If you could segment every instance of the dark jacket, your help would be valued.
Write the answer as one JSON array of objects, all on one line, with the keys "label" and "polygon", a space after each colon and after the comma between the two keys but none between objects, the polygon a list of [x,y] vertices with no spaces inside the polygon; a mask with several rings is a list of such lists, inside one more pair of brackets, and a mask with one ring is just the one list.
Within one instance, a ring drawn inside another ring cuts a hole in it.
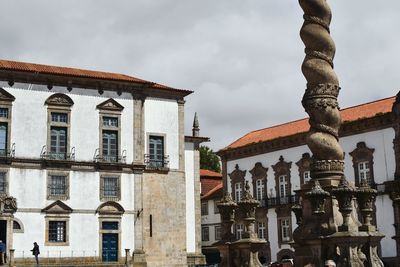
[{"label": "dark jacket", "polygon": [[0,243],[0,252],[3,253],[5,252],[5,244],[4,243]]},{"label": "dark jacket", "polygon": [[34,244],[34,246],[32,250],[31,250],[33,255],[39,255],[40,253],[39,246],[36,244]]}]

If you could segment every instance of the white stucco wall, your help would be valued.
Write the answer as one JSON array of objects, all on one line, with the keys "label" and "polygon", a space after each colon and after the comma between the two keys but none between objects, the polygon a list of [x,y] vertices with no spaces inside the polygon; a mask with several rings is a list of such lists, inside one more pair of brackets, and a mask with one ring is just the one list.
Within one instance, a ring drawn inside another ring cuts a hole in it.
[{"label": "white stucco wall", "polygon": [[99,104],[111,98],[115,100],[125,108],[121,113],[121,146],[119,150],[120,155],[126,149],[127,163],[133,162],[133,103],[131,95],[125,93],[120,96],[115,92],[107,92],[100,96],[97,91],[86,89],[74,89],[70,92],[66,92],[65,89],[56,87],[49,91],[45,86],[22,84],[19,88],[15,86],[11,88],[3,88],[16,98],[12,106],[11,143],[15,143],[16,147],[16,157],[33,158],[39,158],[42,148],[47,142],[47,105],[45,105],[46,99],[55,93],[60,92],[69,96],[73,100],[74,104],[71,108],[70,130],[69,135],[70,139],[69,148],[75,147],[75,159],[81,161],[93,161],[95,150],[100,147],[99,136],[99,121],[100,123],[99,110],[95,107]]},{"label": "white stucco wall", "polygon": [[186,239],[187,245],[187,253],[195,253],[196,238],[196,234],[195,227],[196,229],[195,216],[195,207],[194,184],[194,174],[195,176],[194,169],[194,143],[185,143],[185,170],[186,192],[186,231],[187,235]]},{"label": "white stucco wall", "polygon": [[215,235],[215,228],[216,226],[220,226],[221,218],[220,220],[220,215],[219,213],[215,213],[214,207],[214,203],[215,201],[219,201],[221,199],[211,199],[207,200],[203,200],[202,202],[206,201],[208,204],[208,215],[202,215],[201,221],[202,227],[208,227],[209,229],[209,241],[202,241],[202,246],[210,246],[216,242]]},{"label": "white stucco wall", "polygon": [[166,135],[165,146],[165,154],[170,156],[169,157],[170,162],[169,165],[171,169],[178,169],[179,165],[179,135],[178,112],[178,103],[174,100],[169,100],[153,98],[146,98],[145,105],[145,135],[146,133],[145,142],[145,150],[148,154],[148,135],[153,134]]}]

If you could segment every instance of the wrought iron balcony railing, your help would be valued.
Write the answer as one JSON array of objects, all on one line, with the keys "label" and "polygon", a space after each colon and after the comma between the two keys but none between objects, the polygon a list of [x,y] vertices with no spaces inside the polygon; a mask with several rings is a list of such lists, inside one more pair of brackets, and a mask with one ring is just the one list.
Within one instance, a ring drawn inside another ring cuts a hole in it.
[{"label": "wrought iron balcony railing", "polygon": [[161,159],[156,159],[153,155],[149,154],[145,154],[144,157],[144,161],[147,167],[147,168],[154,169],[168,169],[169,167],[169,156],[167,155],[163,155]]},{"label": "wrought iron balcony railing", "polygon": [[69,153],[61,152],[57,152],[47,151],[47,147],[45,144],[42,148],[40,155],[40,157],[43,159],[56,160],[75,160],[75,147],[72,147],[70,152]]},{"label": "wrought iron balcony railing", "polygon": [[100,150],[98,147],[95,151],[93,159],[95,162],[99,162],[116,163],[126,163],[126,150],[123,150],[121,154],[122,155],[102,155],[100,154]]},{"label": "wrought iron balcony railing", "polygon": [[15,143],[13,143],[10,150],[4,149],[0,149],[0,157],[15,157]]},{"label": "wrought iron balcony railing", "polygon": [[298,203],[299,199],[297,195],[290,195],[288,196],[280,197],[268,198],[267,201],[267,205],[269,208],[271,207],[280,206],[278,205],[293,204]]}]

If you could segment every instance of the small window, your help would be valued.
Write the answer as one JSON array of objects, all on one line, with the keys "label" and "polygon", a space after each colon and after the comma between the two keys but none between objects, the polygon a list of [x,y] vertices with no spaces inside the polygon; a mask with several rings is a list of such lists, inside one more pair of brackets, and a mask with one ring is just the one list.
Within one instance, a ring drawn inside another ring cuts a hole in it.
[{"label": "small window", "polygon": [[304,180],[304,184],[305,183],[309,182],[311,177],[310,176],[310,171],[304,171],[303,176]]},{"label": "small window", "polygon": [[208,201],[203,201],[205,202],[201,202],[201,215],[208,215]]},{"label": "small window", "polygon": [[202,241],[209,241],[209,227],[202,227]]},{"label": "small window", "polygon": [[215,225],[215,240],[221,240],[221,226],[217,225],[216,227]]},{"label": "small window", "polygon": [[51,197],[52,196],[65,196],[67,191],[67,181],[66,176],[55,175],[51,175],[50,177],[50,181],[49,188]]},{"label": "small window", "polygon": [[51,120],[52,122],[61,123],[68,123],[68,114],[65,113],[51,112]]},{"label": "small window", "polygon": [[16,230],[21,230],[22,229],[20,225],[17,221],[13,221],[13,229]]},{"label": "small window", "polygon": [[289,219],[282,219],[281,222],[281,236],[282,242],[286,242],[290,241],[290,226]]},{"label": "small window", "polygon": [[371,179],[369,163],[368,161],[361,161],[363,162],[359,162],[358,165],[359,181],[361,181],[361,179],[365,179],[366,180],[368,184],[370,184],[372,183],[372,179]]},{"label": "small window", "polygon": [[0,117],[3,118],[8,118],[9,116],[8,112],[8,108],[0,108]]},{"label": "small window", "polygon": [[242,192],[241,183],[239,182],[237,183],[235,183],[235,198],[236,202],[239,202],[241,199]]},{"label": "small window", "polygon": [[109,117],[103,116],[103,126],[108,127],[113,127],[118,128],[118,118],[113,117]]},{"label": "small window", "polygon": [[215,200],[213,201],[214,203],[214,214],[219,214],[220,212],[219,213],[218,203],[219,205],[220,201]]},{"label": "small window", "polygon": [[264,222],[259,222],[257,223],[258,233],[258,238],[263,239],[265,239],[266,235],[265,237],[266,229],[266,223]]},{"label": "small window", "polygon": [[244,228],[243,224],[236,224],[236,237],[238,240],[242,239],[242,235],[243,235]]},{"label": "small window", "polygon": [[7,194],[7,177],[6,172],[0,172],[0,195],[4,195]]},{"label": "small window", "polygon": [[101,192],[100,199],[106,201],[106,200],[111,201],[119,201],[120,199],[120,187],[121,189],[120,182],[120,177],[118,176],[102,176],[101,179],[101,186],[100,184]]},{"label": "small window", "polygon": [[49,221],[48,236],[48,241],[51,242],[58,243],[62,243],[66,242],[66,221]]},{"label": "small window", "polygon": [[150,167],[161,168],[161,167],[165,167],[164,142],[164,137],[162,136],[150,136],[149,139],[149,163]]}]

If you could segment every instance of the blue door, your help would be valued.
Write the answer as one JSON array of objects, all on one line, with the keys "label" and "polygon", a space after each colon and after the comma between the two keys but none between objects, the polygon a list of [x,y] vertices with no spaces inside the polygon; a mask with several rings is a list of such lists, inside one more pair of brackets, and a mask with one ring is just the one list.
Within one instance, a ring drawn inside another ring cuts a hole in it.
[{"label": "blue door", "polygon": [[109,233],[106,233],[102,234],[102,261],[107,262],[119,261],[118,260],[118,234]]}]

